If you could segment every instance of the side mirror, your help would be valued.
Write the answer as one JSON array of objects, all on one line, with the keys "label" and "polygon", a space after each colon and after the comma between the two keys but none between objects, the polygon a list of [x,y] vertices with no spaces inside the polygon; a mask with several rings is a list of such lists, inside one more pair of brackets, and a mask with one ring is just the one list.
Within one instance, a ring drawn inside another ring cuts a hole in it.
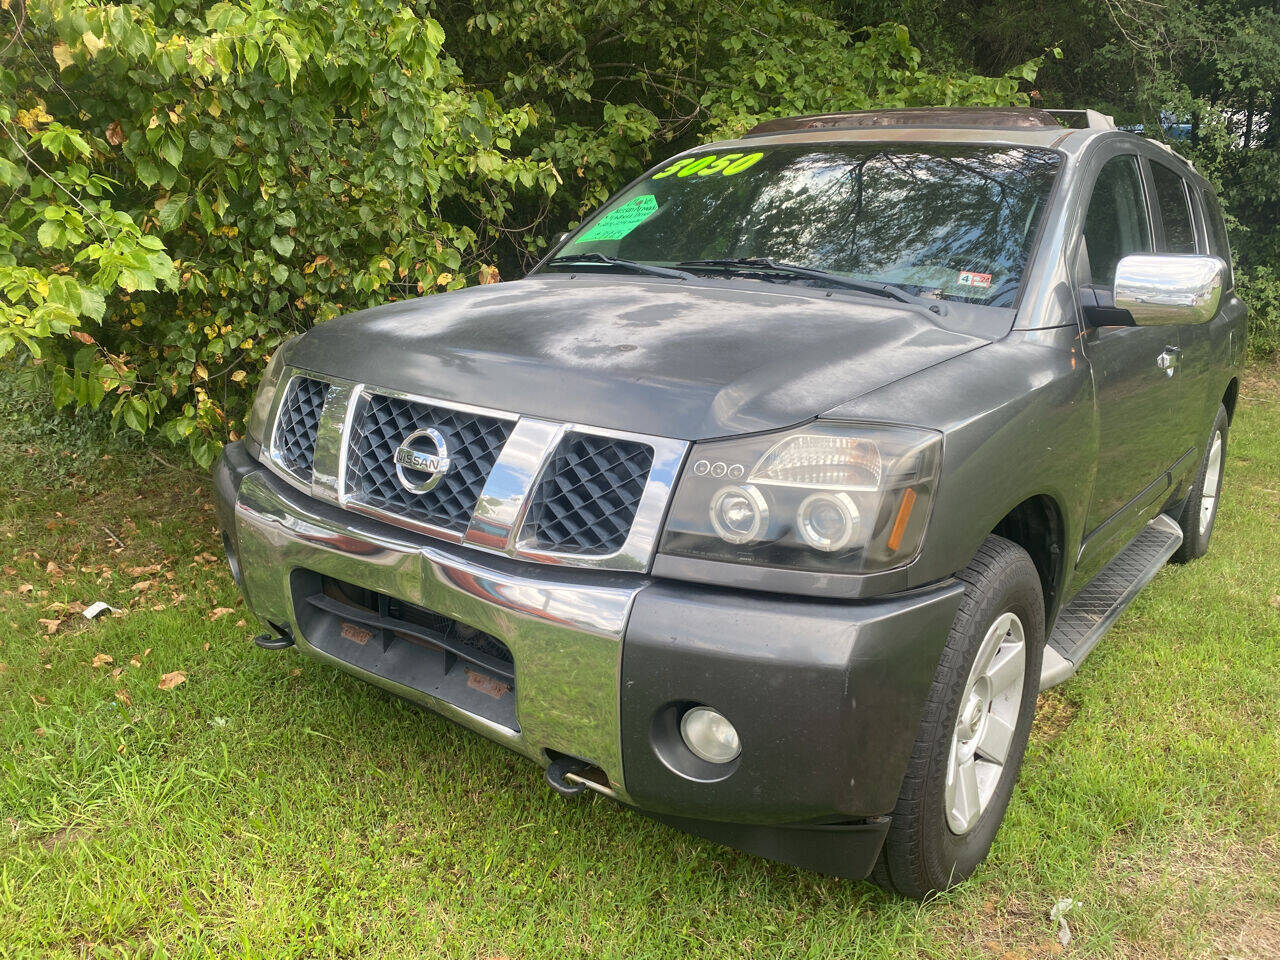
[{"label": "side mirror", "polygon": [[1219,258],[1211,256],[1159,254],[1134,254],[1122,258],[1117,265],[1114,283],[1114,308],[1128,312],[1137,326],[1201,323],[1210,320],[1216,314],[1222,290],[1225,265]]}]

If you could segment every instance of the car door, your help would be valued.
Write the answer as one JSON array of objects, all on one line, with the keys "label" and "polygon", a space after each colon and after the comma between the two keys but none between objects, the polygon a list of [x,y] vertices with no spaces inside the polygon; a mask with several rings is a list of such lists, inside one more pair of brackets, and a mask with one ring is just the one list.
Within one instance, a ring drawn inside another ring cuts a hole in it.
[{"label": "car door", "polygon": [[[1211,326],[1207,324],[1181,324],[1167,329],[1176,330],[1180,351],[1172,369],[1177,397],[1176,414],[1180,445],[1185,450],[1203,446],[1209,425],[1204,416],[1205,399],[1209,394],[1208,377],[1212,368]],[[1181,173],[1159,159],[1151,158],[1147,162],[1157,219],[1157,248],[1160,252],[1174,254],[1208,253],[1207,243],[1196,217],[1191,184]],[[1186,479],[1199,462],[1189,457],[1182,464],[1175,481]]]},{"label": "car door", "polygon": [[1172,375],[1180,346],[1177,326],[1134,326],[1112,310],[1116,264],[1126,255],[1154,251],[1155,237],[1146,186],[1138,154],[1122,151],[1100,166],[1089,200],[1077,253],[1076,274],[1085,281],[1079,289],[1087,328],[1082,343],[1092,369],[1099,436],[1098,458],[1080,558],[1081,566],[1097,566],[1126,543],[1139,524],[1154,514],[1169,487],[1168,471],[1182,453],[1177,378]]}]

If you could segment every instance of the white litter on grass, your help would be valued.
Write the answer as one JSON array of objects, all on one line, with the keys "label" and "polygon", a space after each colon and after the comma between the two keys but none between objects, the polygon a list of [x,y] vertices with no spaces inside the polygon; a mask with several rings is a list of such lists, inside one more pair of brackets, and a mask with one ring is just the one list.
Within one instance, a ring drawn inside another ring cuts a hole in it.
[{"label": "white litter on grass", "polygon": [[1049,913],[1051,922],[1056,922],[1059,926],[1056,937],[1064,948],[1070,943],[1072,936],[1070,929],[1066,921],[1066,915],[1072,910],[1083,905],[1080,901],[1069,898],[1058,899]]},{"label": "white litter on grass", "polygon": [[106,612],[119,612],[117,609],[102,601],[96,601],[82,611],[82,615],[88,620],[92,620]]}]

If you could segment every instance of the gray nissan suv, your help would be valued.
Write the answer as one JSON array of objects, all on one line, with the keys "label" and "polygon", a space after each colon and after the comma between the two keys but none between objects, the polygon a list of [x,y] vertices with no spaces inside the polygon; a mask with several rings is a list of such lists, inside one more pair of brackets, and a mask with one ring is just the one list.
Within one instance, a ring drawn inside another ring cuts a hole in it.
[{"label": "gray nissan suv", "polygon": [[965,879],[987,854],[1015,785],[1039,691],[1067,679],[1163,562],[1203,555],[1212,533],[1247,334],[1218,203],[1205,181],[1180,157],[1090,111],[931,109],[843,113],[768,121],[737,140],[692,149],[640,176],[560,242],[524,279],[367,309],[320,325],[277,350],[262,380],[244,440],[227,446],[214,475],[229,564],[250,608],[268,627],[259,646],[296,649],[432,709],[536,762],[560,794],[594,791],[677,827],[765,857],[922,896]]}]

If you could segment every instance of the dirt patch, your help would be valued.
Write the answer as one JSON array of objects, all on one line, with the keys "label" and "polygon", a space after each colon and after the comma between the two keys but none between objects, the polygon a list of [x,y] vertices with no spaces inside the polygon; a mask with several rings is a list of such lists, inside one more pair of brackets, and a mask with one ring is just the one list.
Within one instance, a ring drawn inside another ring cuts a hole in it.
[{"label": "dirt patch", "polygon": [[52,833],[40,838],[37,842],[40,847],[47,852],[54,852],[91,836],[92,832],[89,828],[69,826],[57,830]]},{"label": "dirt patch", "polygon": [[1036,712],[1031,733],[1032,742],[1047,743],[1057,738],[1073,720],[1079,707],[1056,689],[1050,689],[1039,694],[1036,706]]},{"label": "dirt patch", "polygon": [[1280,876],[1280,840],[1270,838],[1253,845],[1220,836],[1184,838],[1152,864],[1119,859],[1103,867],[1103,876],[1115,876],[1117,884],[1147,892],[1156,892],[1169,909],[1160,919],[1160,927],[1173,933],[1191,932],[1189,936],[1169,935],[1158,939],[1122,940],[1123,956],[1130,958],[1212,958],[1216,960],[1276,960],[1280,955],[1280,896],[1276,895]]}]

